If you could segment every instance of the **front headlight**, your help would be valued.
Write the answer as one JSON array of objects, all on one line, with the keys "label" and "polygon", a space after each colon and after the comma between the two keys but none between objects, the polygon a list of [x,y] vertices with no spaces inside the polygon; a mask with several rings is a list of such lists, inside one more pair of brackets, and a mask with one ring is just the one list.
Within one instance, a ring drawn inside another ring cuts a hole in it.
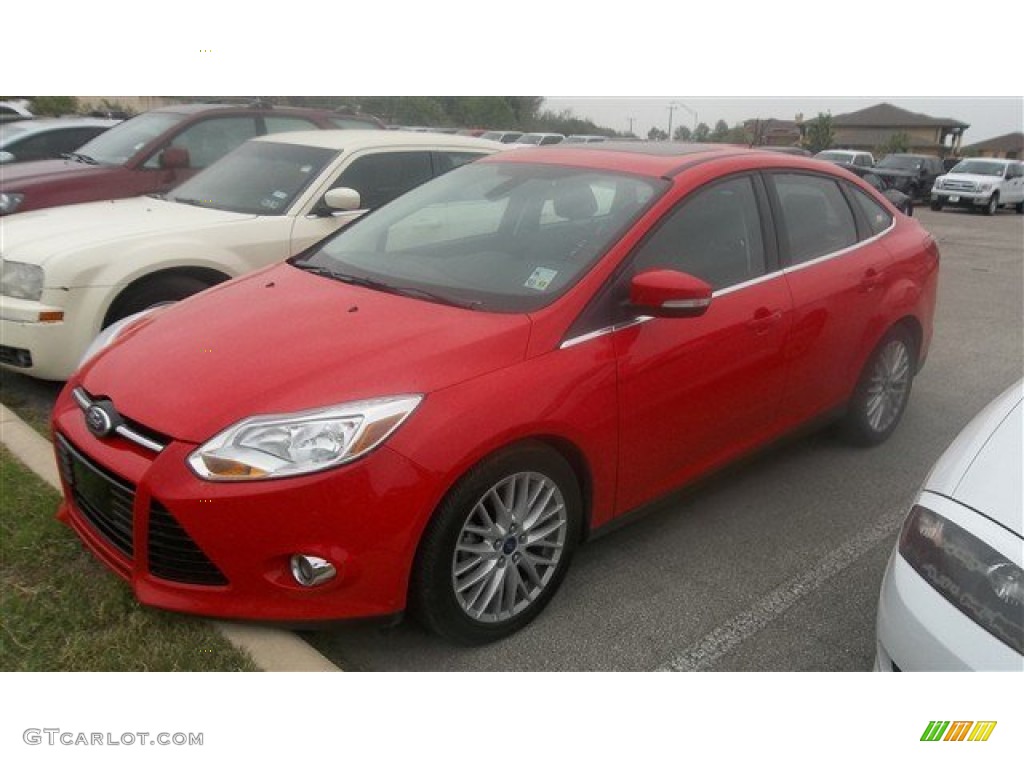
[{"label": "front headlight", "polygon": [[17,210],[24,198],[24,194],[0,192],[0,215],[12,214]]},{"label": "front headlight", "polygon": [[1018,652],[1024,654],[1024,571],[1006,557],[954,523],[924,507],[916,505],[906,519],[899,540],[899,552],[921,577],[949,602],[980,626]]},{"label": "front headlight", "polygon": [[945,185],[945,177],[941,175],[936,181],[935,186],[939,189],[943,189]]},{"label": "front headlight", "polygon": [[217,481],[269,479],[299,475],[323,470],[355,460],[382,444],[415,409],[422,400],[422,395],[407,395],[355,402],[291,414],[250,417],[223,431],[192,453],[188,459],[190,466],[203,479]]},{"label": "front headlight", "polygon": [[980,183],[978,189],[981,192],[986,192],[992,189],[993,185],[990,183]]},{"label": "front headlight", "polygon": [[4,259],[0,271],[0,293],[8,297],[37,301],[41,298],[44,276],[43,269],[36,265],[13,261]]}]

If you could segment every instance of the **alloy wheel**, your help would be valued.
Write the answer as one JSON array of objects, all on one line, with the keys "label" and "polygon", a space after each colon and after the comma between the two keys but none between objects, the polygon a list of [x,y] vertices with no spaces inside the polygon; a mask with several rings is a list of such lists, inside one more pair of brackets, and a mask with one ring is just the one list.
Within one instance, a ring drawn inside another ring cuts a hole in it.
[{"label": "alloy wheel", "polygon": [[904,409],[909,392],[911,377],[910,353],[901,339],[892,339],[883,348],[877,358],[870,377],[865,404],[867,422],[871,429],[879,433],[884,432],[897,420]]}]

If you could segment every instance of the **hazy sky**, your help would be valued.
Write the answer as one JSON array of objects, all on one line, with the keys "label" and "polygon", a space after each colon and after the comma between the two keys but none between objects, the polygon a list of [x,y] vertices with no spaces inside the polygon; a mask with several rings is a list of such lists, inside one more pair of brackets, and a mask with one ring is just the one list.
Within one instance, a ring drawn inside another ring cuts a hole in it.
[{"label": "hazy sky", "polygon": [[695,123],[693,112],[712,128],[720,118],[730,125],[752,118],[793,119],[796,114],[803,113],[805,119],[813,118],[820,112],[830,112],[834,115],[857,110],[884,102],[912,111],[936,117],[949,117],[971,125],[965,133],[964,144],[970,144],[1011,132],[1024,130],[1024,101],[1020,97],[984,98],[830,97],[826,96],[790,97],[650,97],[587,97],[545,97],[545,108],[557,111],[571,109],[576,116],[591,119],[599,125],[621,131],[629,130],[629,117],[634,118],[633,129],[635,134],[644,137],[653,125],[667,131],[669,118],[669,105],[675,103],[686,106],[673,109],[672,122],[673,128],[683,123],[692,129]]}]

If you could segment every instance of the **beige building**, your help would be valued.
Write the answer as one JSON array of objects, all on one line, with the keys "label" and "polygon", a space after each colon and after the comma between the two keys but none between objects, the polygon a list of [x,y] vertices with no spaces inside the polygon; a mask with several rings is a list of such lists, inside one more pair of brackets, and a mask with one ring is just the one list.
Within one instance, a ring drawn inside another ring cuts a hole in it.
[{"label": "beige building", "polygon": [[1024,159],[1024,132],[1015,132],[989,139],[985,141],[970,145],[963,148],[964,155],[971,156],[1014,159]]},{"label": "beige building", "polygon": [[834,137],[833,147],[838,148],[860,150],[873,152],[886,145],[891,138],[900,133],[906,134],[910,141],[909,152],[943,157],[959,154],[962,134],[970,125],[951,118],[938,118],[902,109],[887,103],[882,103],[859,111],[833,116]]}]

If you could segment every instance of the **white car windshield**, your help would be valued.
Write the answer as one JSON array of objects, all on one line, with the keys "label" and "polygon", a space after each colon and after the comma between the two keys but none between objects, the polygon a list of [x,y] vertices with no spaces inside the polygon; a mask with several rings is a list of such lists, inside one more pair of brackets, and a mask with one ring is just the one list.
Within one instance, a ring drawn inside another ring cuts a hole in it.
[{"label": "white car windshield", "polygon": [[246,143],[168,193],[167,199],[200,207],[270,216],[285,214],[295,199],[338,153],[336,149],[263,141]]},{"label": "white car windshield", "polygon": [[293,265],[336,279],[424,299],[501,312],[528,312],[546,305],[570,288],[668,185],[666,181],[610,172],[557,166],[482,161],[456,169],[404,195],[354,223],[321,246],[294,260]]}]

